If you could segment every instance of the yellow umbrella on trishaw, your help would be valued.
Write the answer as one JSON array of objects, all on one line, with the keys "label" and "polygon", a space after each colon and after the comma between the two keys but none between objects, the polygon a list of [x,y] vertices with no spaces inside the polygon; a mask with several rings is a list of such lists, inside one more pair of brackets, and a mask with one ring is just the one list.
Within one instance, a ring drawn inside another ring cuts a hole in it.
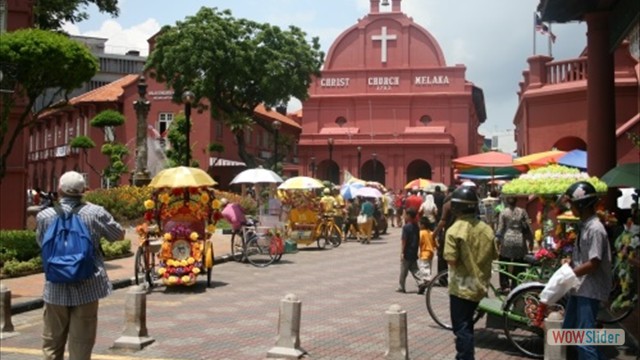
[{"label": "yellow umbrella on trishaw", "polygon": [[214,186],[218,183],[210,177],[208,173],[198,168],[180,166],[177,167],[165,169],[159,172],[150,182],[149,186],[155,188],[170,188],[193,187],[197,187]]},{"label": "yellow umbrella on trishaw", "polygon": [[278,185],[278,190],[307,190],[314,189],[323,188],[326,186],[322,182],[314,178],[302,176],[293,177],[285,181],[279,186]]}]

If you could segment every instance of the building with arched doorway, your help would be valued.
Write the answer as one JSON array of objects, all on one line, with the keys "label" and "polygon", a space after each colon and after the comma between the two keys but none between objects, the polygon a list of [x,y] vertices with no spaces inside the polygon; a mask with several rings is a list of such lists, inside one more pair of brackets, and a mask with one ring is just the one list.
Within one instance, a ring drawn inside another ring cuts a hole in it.
[{"label": "building with arched doorway", "polygon": [[320,77],[315,78],[309,90],[309,99],[303,103],[302,131],[299,143],[301,173],[340,183],[345,171],[367,180],[374,180],[396,189],[402,187],[407,181],[420,177],[446,183],[452,183],[451,159],[479,152],[484,138],[478,134],[478,127],[486,118],[483,91],[465,79],[466,66],[462,65],[447,65],[439,44],[427,30],[416,23],[401,11],[401,0],[392,0],[391,12],[380,12],[380,0],[370,0],[370,13],[339,35],[330,48]]}]

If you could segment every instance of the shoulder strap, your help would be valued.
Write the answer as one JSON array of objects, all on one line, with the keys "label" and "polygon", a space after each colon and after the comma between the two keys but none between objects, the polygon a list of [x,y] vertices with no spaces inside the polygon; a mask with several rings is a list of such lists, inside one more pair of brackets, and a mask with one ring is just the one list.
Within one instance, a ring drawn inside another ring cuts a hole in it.
[{"label": "shoulder strap", "polygon": [[72,213],[76,214],[80,213],[79,212],[86,204],[82,202],[78,202],[72,209]]}]

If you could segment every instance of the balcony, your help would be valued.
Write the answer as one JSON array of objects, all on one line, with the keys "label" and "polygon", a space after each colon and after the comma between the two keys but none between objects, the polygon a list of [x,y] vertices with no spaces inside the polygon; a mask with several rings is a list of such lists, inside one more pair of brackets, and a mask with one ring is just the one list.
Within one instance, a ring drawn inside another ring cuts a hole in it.
[{"label": "balcony", "polygon": [[69,156],[73,154],[74,155],[79,153],[79,149],[74,149],[67,145],[63,145],[61,146],[57,146],[28,152],[28,162],[37,161],[45,161],[51,159],[61,158]]},{"label": "balcony", "polygon": [[587,57],[582,57],[580,58],[546,63],[546,84],[557,84],[577,81],[586,80],[587,78]]}]

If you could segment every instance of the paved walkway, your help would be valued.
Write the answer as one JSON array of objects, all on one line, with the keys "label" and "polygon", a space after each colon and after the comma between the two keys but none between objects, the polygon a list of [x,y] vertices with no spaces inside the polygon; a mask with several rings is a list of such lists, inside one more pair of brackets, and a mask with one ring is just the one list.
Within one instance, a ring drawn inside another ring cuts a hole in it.
[{"label": "paved walkway", "polygon": [[[365,246],[351,241],[335,249],[319,251],[313,246],[301,248],[297,254],[286,254],[280,263],[262,269],[235,262],[221,264],[213,268],[214,288],[205,288],[205,276],[193,287],[154,288],[147,297],[147,328],[156,342],[141,351],[133,353],[110,349],[114,342],[123,330],[125,289],[119,290],[101,302],[97,343],[94,349],[94,359],[122,360],[129,359],[264,359],[268,350],[274,345],[277,331],[279,301],[288,293],[295,293],[302,300],[301,345],[312,359],[382,359],[386,341],[384,312],[393,304],[398,304],[407,311],[410,359],[453,359],[455,354],[452,333],[438,327],[426,312],[425,297],[416,295],[416,289],[411,279],[407,279],[408,294],[395,293],[399,268],[399,229],[392,229],[390,234]],[[0,352],[3,360],[40,359],[41,310],[14,315],[13,321],[19,335],[2,341]],[[509,343],[502,332],[483,328],[486,321],[482,320],[477,324],[476,341],[476,358],[481,359],[516,359],[521,357]],[[112,279],[117,279],[120,272],[128,278],[132,273],[133,258],[110,261],[109,270]],[[619,358],[632,358],[618,354]]]}]

